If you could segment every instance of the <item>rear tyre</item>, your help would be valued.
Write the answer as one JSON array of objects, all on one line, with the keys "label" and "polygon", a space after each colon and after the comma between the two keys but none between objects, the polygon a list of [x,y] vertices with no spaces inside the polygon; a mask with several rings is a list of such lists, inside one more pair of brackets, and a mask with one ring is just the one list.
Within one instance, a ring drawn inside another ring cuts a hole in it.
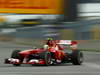
[{"label": "rear tyre", "polygon": [[76,50],[72,52],[72,57],[71,58],[73,65],[81,65],[83,61],[83,53],[81,51],[77,50]]},{"label": "rear tyre", "polygon": [[[21,51],[19,50],[14,50],[11,55],[11,58],[18,59],[21,61],[20,55],[18,53]],[[22,64],[12,64],[15,66],[20,66]]]}]

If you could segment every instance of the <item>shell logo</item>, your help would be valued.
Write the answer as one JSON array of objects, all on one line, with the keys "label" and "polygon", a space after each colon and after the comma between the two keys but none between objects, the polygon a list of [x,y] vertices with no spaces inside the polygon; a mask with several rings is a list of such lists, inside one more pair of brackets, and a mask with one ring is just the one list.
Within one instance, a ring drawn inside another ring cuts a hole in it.
[{"label": "shell logo", "polygon": [[27,13],[38,14],[58,14],[62,12],[61,10],[62,8],[62,0],[0,0],[0,13],[25,13],[29,14]]}]

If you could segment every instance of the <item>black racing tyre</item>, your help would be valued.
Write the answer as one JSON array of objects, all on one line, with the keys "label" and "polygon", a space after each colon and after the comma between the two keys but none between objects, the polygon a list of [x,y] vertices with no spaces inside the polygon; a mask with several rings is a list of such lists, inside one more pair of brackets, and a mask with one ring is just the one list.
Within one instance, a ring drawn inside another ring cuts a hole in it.
[{"label": "black racing tyre", "polygon": [[45,62],[46,67],[47,66],[51,65],[51,54],[47,52],[45,54],[45,60],[44,58]]},{"label": "black racing tyre", "polygon": [[45,64],[43,65],[47,66],[51,65],[51,54],[50,53],[46,51],[46,52],[41,53],[40,55],[43,60],[44,58]]},{"label": "black racing tyre", "polygon": [[[21,51],[19,50],[14,50],[11,55],[11,58],[18,59],[21,61],[20,55],[18,53]],[[15,66],[20,66],[22,64],[12,64]]]},{"label": "black racing tyre", "polygon": [[71,58],[73,65],[81,65],[84,59],[83,58],[83,53],[81,52],[82,51],[76,50],[72,52],[72,57]]}]

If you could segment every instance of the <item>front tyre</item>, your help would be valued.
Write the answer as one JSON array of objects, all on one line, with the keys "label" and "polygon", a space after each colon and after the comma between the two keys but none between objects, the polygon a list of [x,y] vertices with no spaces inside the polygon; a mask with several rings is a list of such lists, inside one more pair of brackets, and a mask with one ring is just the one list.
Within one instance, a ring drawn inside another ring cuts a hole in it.
[{"label": "front tyre", "polygon": [[77,50],[76,50],[72,52],[72,56],[71,59],[73,64],[76,65],[81,65],[83,61],[83,53],[81,51]]},{"label": "front tyre", "polygon": [[49,52],[45,52],[44,58],[45,62],[46,67],[47,66],[51,65],[51,54]]},{"label": "front tyre", "polygon": [[47,52],[47,51],[40,53],[40,59],[43,59],[45,62],[45,64],[43,65],[47,66],[51,65],[51,53]]},{"label": "front tyre", "polygon": [[[11,55],[11,58],[18,59],[21,61],[21,58],[19,54],[17,54],[21,51],[19,50],[14,50]],[[20,66],[22,64],[12,64],[15,66]]]}]

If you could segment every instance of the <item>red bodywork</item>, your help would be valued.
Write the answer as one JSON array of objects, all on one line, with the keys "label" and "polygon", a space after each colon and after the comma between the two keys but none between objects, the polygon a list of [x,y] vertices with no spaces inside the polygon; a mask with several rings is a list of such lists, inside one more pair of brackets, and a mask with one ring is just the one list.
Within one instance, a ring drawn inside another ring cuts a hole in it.
[{"label": "red bodywork", "polygon": [[[43,48],[39,48],[41,49],[32,49],[19,52],[19,55],[22,57],[27,59],[28,57],[28,55],[32,54],[36,54],[41,53],[45,51]],[[64,53],[60,50],[55,51],[53,48],[49,48],[48,51],[49,52],[55,53],[53,54],[55,55],[51,58],[56,59],[62,60],[64,56]],[[38,63],[32,63],[34,62],[30,63],[26,62],[23,64],[45,64],[45,61],[41,59],[40,59]]]},{"label": "red bodywork", "polygon": [[[18,61],[18,59],[14,59],[10,58],[6,60],[8,60],[10,61],[5,63],[12,64],[45,64],[45,61],[43,59],[39,59],[28,61],[27,60],[29,55],[34,54],[38,54],[44,52],[45,52],[44,48],[40,48],[36,49],[31,49],[22,51],[17,54],[19,54],[21,58],[25,58],[23,60],[23,62]],[[54,41],[50,41],[46,43],[49,47],[47,50],[49,50],[47,51],[54,54],[52,57],[52,59],[58,60],[56,59],[61,60],[65,57],[65,54],[62,50],[64,49],[61,47],[60,46],[58,43],[60,43],[60,40],[54,40],[56,41],[52,40]],[[78,44],[74,41],[73,43],[71,40],[71,43],[67,42],[67,43],[71,45],[76,44]],[[56,49],[57,46],[57,51]]]},{"label": "red bodywork", "polygon": [[[36,54],[44,52],[44,49],[42,48],[38,49],[32,49],[19,52],[19,55],[25,59],[26,58],[27,60],[28,56],[28,55],[32,54]],[[39,62],[35,63],[37,62],[23,62],[23,64],[45,64],[45,61],[41,59],[40,58]]]},{"label": "red bodywork", "polygon": [[25,57],[29,55],[29,54],[33,54],[40,53],[44,51],[46,51],[42,48],[38,49],[32,49],[26,50],[19,52],[19,55],[23,57]]}]

